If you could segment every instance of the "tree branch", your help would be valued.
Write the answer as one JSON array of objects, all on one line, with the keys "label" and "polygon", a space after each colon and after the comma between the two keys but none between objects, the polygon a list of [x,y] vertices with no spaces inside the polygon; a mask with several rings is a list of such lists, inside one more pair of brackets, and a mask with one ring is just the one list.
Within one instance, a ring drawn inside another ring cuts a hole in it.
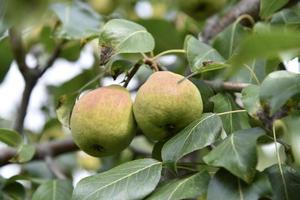
[{"label": "tree branch", "polygon": [[207,42],[212,38],[222,31],[230,24],[235,21],[238,17],[244,14],[248,14],[254,18],[258,18],[260,1],[258,0],[242,0],[234,6],[226,13],[223,16],[215,15],[211,17],[207,20],[206,25],[202,33],[202,37],[204,42]]},{"label": "tree branch", "polygon": [[[61,154],[76,151],[78,150],[78,148],[72,139],[67,139],[65,140],[55,141],[44,143],[43,143],[36,145],[35,150],[35,154],[32,160],[44,160],[48,156],[54,157]],[[0,166],[2,166],[10,163],[9,161],[12,157],[16,155],[17,151],[15,149],[8,147],[6,147],[1,149],[0,154]]]},{"label": "tree branch", "polygon": [[246,87],[250,85],[251,84],[246,83],[242,83],[228,82],[222,82],[206,80],[203,80],[203,82],[210,86],[215,90],[217,91],[222,90],[230,91],[235,92],[240,92]]},{"label": "tree branch", "polygon": [[57,45],[52,54],[46,63],[46,65],[41,69],[36,67],[32,69],[27,66],[26,61],[26,53],[23,45],[21,33],[15,28],[10,28],[9,31],[10,41],[15,60],[22,75],[25,81],[25,87],[23,91],[22,99],[14,125],[14,129],[22,135],[24,125],[24,121],[26,116],[27,110],[29,103],[31,94],[38,80],[53,64],[57,57],[58,57],[65,42],[65,39]]}]

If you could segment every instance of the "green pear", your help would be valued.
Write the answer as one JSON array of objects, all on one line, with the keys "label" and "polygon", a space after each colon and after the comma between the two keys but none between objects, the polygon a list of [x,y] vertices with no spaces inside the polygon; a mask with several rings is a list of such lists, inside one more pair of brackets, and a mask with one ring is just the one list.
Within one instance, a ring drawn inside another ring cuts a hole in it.
[{"label": "green pear", "polygon": [[163,71],[159,72],[156,72],[150,76],[148,80],[144,83],[138,91],[133,106],[134,115],[139,127],[148,138],[155,141],[159,141],[164,140],[172,136],[201,116],[203,109],[203,105],[201,95],[198,89],[192,82],[180,75],[170,72]]},{"label": "green pear", "polygon": [[93,156],[100,157],[115,154],[120,152],[128,146],[134,137],[136,128],[136,123],[134,119],[132,108],[132,101],[129,92],[124,88],[118,85],[112,85],[107,87],[102,87],[89,92],[80,98],[75,105],[71,116],[70,125],[74,140],[81,150]]}]

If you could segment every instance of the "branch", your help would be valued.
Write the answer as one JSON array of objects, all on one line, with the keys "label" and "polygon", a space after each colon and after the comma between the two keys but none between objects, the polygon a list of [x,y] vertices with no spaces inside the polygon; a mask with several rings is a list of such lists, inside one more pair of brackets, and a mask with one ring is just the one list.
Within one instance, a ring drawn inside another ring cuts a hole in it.
[{"label": "branch", "polygon": [[204,42],[207,42],[212,38],[222,31],[230,24],[235,21],[238,17],[244,14],[247,14],[251,16],[256,19],[257,17],[258,19],[260,1],[258,0],[242,0],[234,6],[227,12],[222,16],[215,15],[211,17],[207,20],[206,25],[202,33],[202,37]]},{"label": "branch", "polygon": [[24,121],[26,116],[29,103],[31,94],[38,80],[53,64],[56,59],[59,55],[63,46],[66,41],[64,40],[57,45],[52,54],[46,63],[46,65],[41,69],[36,67],[32,69],[27,66],[26,61],[26,53],[23,45],[21,33],[15,28],[10,28],[9,31],[10,41],[13,53],[19,69],[25,81],[25,86],[22,97],[21,104],[19,108],[17,117],[14,125],[14,129],[21,134],[22,134],[24,127]]},{"label": "branch", "polygon": [[250,85],[251,84],[246,83],[242,83],[228,82],[222,82],[206,80],[203,80],[203,82],[210,86],[215,90],[225,90],[235,92],[240,92],[246,87]]},{"label": "branch", "polygon": [[[45,160],[47,156],[55,157],[56,156],[62,154],[71,152],[79,150],[78,149],[78,148],[72,139],[66,139],[66,140],[47,142],[49,143],[44,143],[36,145],[35,150],[35,154],[32,160]],[[9,147],[6,147],[1,149],[0,154],[0,166],[2,166],[10,163],[9,160],[14,156],[17,154],[17,150],[13,149]]]},{"label": "branch", "polygon": [[123,88],[124,87],[126,88],[128,85],[130,81],[136,73],[140,67],[141,65],[142,64],[138,62],[138,64],[137,62],[129,73],[124,82]]}]

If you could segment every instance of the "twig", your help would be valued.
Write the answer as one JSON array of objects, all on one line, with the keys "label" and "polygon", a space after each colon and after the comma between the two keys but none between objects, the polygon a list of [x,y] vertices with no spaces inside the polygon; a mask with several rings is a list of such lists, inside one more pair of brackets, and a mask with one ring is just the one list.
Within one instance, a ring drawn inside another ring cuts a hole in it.
[{"label": "twig", "polygon": [[52,156],[48,155],[45,157],[45,161],[47,166],[53,174],[54,175],[59,179],[65,179],[67,178],[65,174],[62,171],[55,161],[53,160]]},{"label": "twig", "polygon": [[131,69],[124,82],[123,88],[124,87],[126,88],[128,85],[130,81],[136,73],[140,67],[141,65],[141,63],[137,62],[139,63],[136,63],[132,69]]},{"label": "twig", "polygon": [[222,31],[230,24],[236,20],[240,15],[247,14],[253,17],[253,18],[257,18],[259,13],[259,7],[260,1],[258,0],[242,0],[234,6],[226,13],[222,16],[215,15],[211,17],[208,19],[205,27],[202,33],[202,38],[204,42],[207,42],[212,38]]},{"label": "twig", "polygon": [[47,62],[45,66],[41,71],[39,74],[40,77],[52,66],[59,55],[61,51],[63,46],[66,42],[66,40],[62,40],[55,48],[53,52]]},{"label": "twig", "polygon": [[[65,139],[67,140],[54,141],[40,144],[36,145],[35,150],[35,154],[32,160],[44,160],[47,156],[51,155],[50,156],[54,157],[58,155],[75,151],[79,150],[78,149],[78,148],[72,139]],[[6,147],[1,149],[0,154],[0,166],[4,165],[9,164],[9,160],[14,156],[15,156],[17,152],[14,148]]]},{"label": "twig", "polygon": [[246,87],[250,85],[251,84],[246,83],[242,83],[228,82],[219,82],[207,80],[203,80],[203,82],[207,84],[213,88],[215,90],[224,90],[236,92],[240,92]]}]

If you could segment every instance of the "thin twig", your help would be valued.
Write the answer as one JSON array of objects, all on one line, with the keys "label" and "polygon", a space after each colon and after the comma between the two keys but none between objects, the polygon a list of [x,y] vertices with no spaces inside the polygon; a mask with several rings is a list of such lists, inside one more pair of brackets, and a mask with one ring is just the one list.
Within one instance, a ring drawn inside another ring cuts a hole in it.
[{"label": "thin twig", "polygon": [[59,179],[65,179],[67,178],[65,174],[62,171],[55,161],[52,157],[53,156],[47,155],[45,158],[45,160],[46,164],[49,169],[53,174],[53,175]]},{"label": "thin twig", "polygon": [[66,42],[66,40],[62,40],[55,48],[48,60],[46,64],[43,68],[39,74],[39,77],[41,77],[54,63],[56,59],[57,59],[61,52],[63,46]]},{"label": "thin twig", "polygon": [[124,82],[123,88],[124,87],[126,88],[128,85],[130,81],[136,73],[140,67],[141,65],[141,63],[137,62],[139,63],[136,63],[132,69],[131,69]]}]

